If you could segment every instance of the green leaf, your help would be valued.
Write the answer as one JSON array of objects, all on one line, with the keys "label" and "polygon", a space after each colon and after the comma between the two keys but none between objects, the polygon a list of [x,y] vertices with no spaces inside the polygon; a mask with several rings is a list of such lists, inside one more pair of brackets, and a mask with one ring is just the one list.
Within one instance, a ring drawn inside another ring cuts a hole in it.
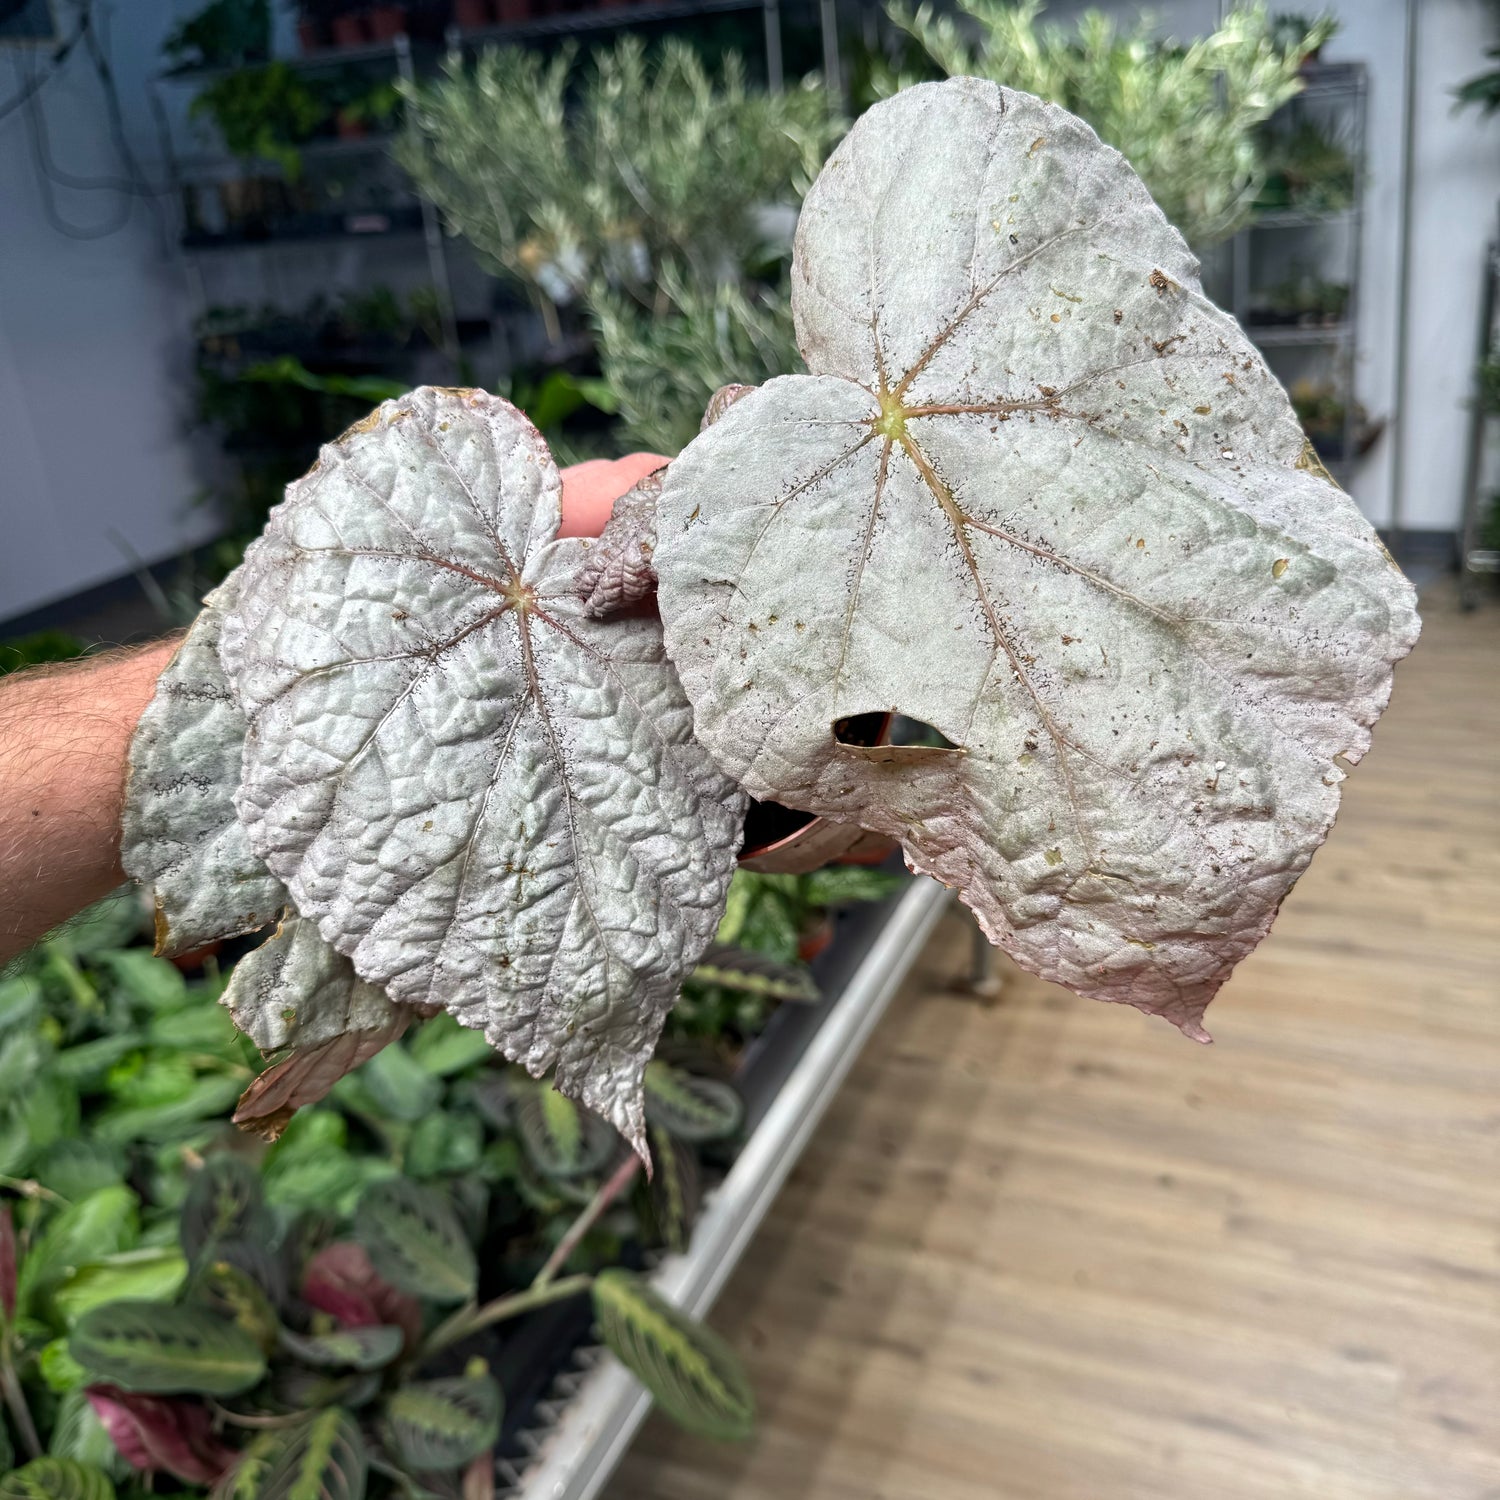
[{"label": "green leaf", "polygon": [[400,1355],[406,1337],[398,1326],[375,1325],[338,1330],[327,1334],[307,1336],[299,1335],[283,1330],[281,1340],[283,1347],[301,1362],[317,1367],[349,1368],[359,1371],[379,1370]]},{"label": "green leaf", "polygon": [[739,1359],[722,1339],[666,1302],[640,1278],[614,1267],[599,1274],[593,1285],[593,1301],[599,1333],[605,1344],[650,1392],[664,1412],[692,1432],[721,1439],[748,1438],[754,1427],[754,1397]]},{"label": "green leaf", "polygon": [[128,1187],[118,1185],[103,1188],[56,1215],[33,1242],[20,1269],[17,1299],[18,1312],[32,1311],[39,1297],[70,1276],[81,1264],[133,1247],[137,1237],[137,1197]]},{"label": "green leaf", "polygon": [[176,1249],[148,1248],[113,1255],[82,1265],[54,1290],[53,1302],[65,1325],[70,1326],[91,1309],[115,1301],[170,1302],[181,1289],[186,1279],[188,1264]]},{"label": "green leaf", "polygon": [[190,1179],[178,1232],[182,1248],[189,1261],[197,1265],[219,1245],[229,1241],[269,1242],[274,1236],[275,1222],[265,1205],[260,1176],[253,1166],[238,1156],[222,1153],[209,1157]]},{"label": "green leaf", "polygon": [[455,1176],[472,1172],[477,1168],[483,1148],[483,1129],[475,1115],[439,1110],[429,1115],[415,1125],[405,1151],[404,1168],[410,1176],[421,1179]]},{"label": "green leaf", "polygon": [[430,1019],[415,1032],[408,1044],[411,1056],[424,1070],[436,1077],[446,1078],[492,1059],[496,1055],[481,1031],[464,1027],[451,1015],[444,1013]]},{"label": "green leaf", "polygon": [[363,1500],[366,1490],[367,1454],[357,1421],[347,1412],[336,1407],[320,1412],[310,1422],[289,1431],[266,1463],[264,1477],[256,1489],[234,1491],[237,1500],[322,1500]]},{"label": "green leaf", "polygon": [[649,1122],[669,1131],[680,1140],[693,1143],[722,1139],[734,1134],[743,1120],[743,1102],[733,1087],[724,1081],[690,1074],[660,1059],[653,1059],[647,1066],[644,1080],[646,1113]]},{"label": "green leaf", "polygon": [[127,1476],[129,1469],[83,1391],[73,1390],[66,1393],[58,1404],[48,1448],[50,1456],[71,1460],[103,1470],[118,1479]]},{"label": "green leaf", "polygon": [[381,1115],[404,1122],[417,1122],[438,1105],[442,1092],[440,1082],[416,1061],[403,1045],[394,1044],[384,1048],[363,1065],[357,1076],[374,1099]]},{"label": "green leaf", "polygon": [[702,1185],[698,1160],[691,1148],[673,1137],[669,1131],[652,1125],[648,1134],[654,1165],[654,1173],[645,1191],[649,1221],[668,1250],[680,1253],[686,1249],[701,1201]]},{"label": "green leaf", "polygon": [[15,1031],[0,1044],[0,1098],[11,1099],[33,1082],[39,1073],[51,1049],[37,1031]]},{"label": "green leaf", "polygon": [[156,1047],[221,1055],[232,1045],[237,1033],[234,1023],[227,1011],[216,1003],[207,1003],[202,994],[196,994],[194,1004],[173,1014],[155,1018],[147,1029],[150,1044]]},{"label": "green leaf", "polygon": [[167,1141],[191,1134],[204,1120],[227,1114],[238,1099],[246,1079],[226,1074],[210,1074],[196,1079],[185,1094],[170,1103],[105,1110],[95,1121],[94,1132],[104,1142]]},{"label": "green leaf", "polygon": [[127,1390],[151,1394],[191,1393],[220,1396],[234,1394],[255,1385],[266,1372],[266,1359],[252,1337],[240,1328],[201,1308],[144,1302],[116,1302],[92,1309],[79,1320],[69,1340],[72,1356],[95,1376]]},{"label": "green leaf", "polygon": [[143,930],[143,915],[139,889],[128,881],[110,895],[86,908],[49,935],[48,941],[51,946],[71,958],[95,961],[115,950],[125,949]]},{"label": "green leaf", "polygon": [[42,991],[35,979],[26,975],[16,975],[0,980],[0,1033],[31,1023],[40,1010],[42,1001]]},{"label": "green leaf", "polygon": [[[57,1394],[64,1394],[80,1390],[89,1380],[88,1372],[72,1357],[68,1347],[68,1341],[65,1337],[52,1340],[41,1349],[37,1359],[39,1373],[48,1389]],[[79,1456],[60,1453],[56,1456]]]},{"label": "green leaf", "polygon": [[129,1030],[101,1037],[60,1050],[52,1059],[51,1070],[55,1075],[80,1087],[97,1083],[118,1062],[141,1046],[144,1039],[139,1031]]},{"label": "green leaf", "polygon": [[882,900],[901,890],[909,878],[905,875],[857,865],[828,866],[801,877],[806,902],[815,907],[827,907],[857,902]]},{"label": "green leaf", "polygon": [[580,1177],[598,1171],[616,1150],[619,1138],[607,1122],[557,1091],[549,1082],[516,1079],[512,1085],[512,1111],[517,1131],[528,1157],[539,1172],[550,1178]]},{"label": "green leaf", "polygon": [[144,948],[132,948],[100,955],[101,960],[121,991],[134,1003],[150,1011],[160,1013],[179,1010],[189,1002],[190,996],[186,982],[180,970],[168,960],[157,957]]},{"label": "green leaf", "polygon": [[354,1217],[354,1231],[378,1273],[398,1288],[438,1303],[460,1302],[473,1297],[477,1287],[477,1268],[474,1253],[448,1200],[434,1189],[399,1177],[370,1186],[361,1198]]},{"label": "green leaf", "polygon": [[36,1163],[35,1172],[38,1179],[63,1199],[77,1202],[102,1188],[124,1182],[125,1168],[123,1153],[86,1140],[57,1141]]},{"label": "green leaf", "polygon": [[34,1460],[0,1479],[0,1500],[115,1500],[115,1489],[108,1475],[99,1468],[72,1460],[48,1456]]},{"label": "green leaf", "polygon": [[192,1300],[245,1332],[262,1352],[269,1355],[276,1347],[281,1331],[276,1310],[262,1283],[274,1279],[281,1283],[285,1277],[279,1261],[267,1246],[253,1246],[245,1242],[237,1242],[228,1248],[253,1264],[260,1277],[246,1267],[226,1260],[216,1260],[204,1266],[193,1282]]},{"label": "green leaf", "polygon": [[404,1465],[416,1471],[452,1470],[492,1447],[498,1438],[504,1397],[497,1382],[489,1376],[444,1378],[410,1383],[397,1390],[387,1401],[386,1410],[392,1444]]},{"label": "green leaf", "polygon": [[58,1078],[43,1074],[24,1091],[14,1106],[16,1116],[24,1126],[32,1151],[41,1152],[62,1140],[76,1138],[81,1128],[81,1113],[78,1093],[72,1085]]},{"label": "green leaf", "polygon": [[712,943],[690,976],[693,982],[715,985],[725,989],[782,1001],[811,1002],[819,999],[819,989],[810,971],[802,964],[780,963],[760,953],[728,944]]}]

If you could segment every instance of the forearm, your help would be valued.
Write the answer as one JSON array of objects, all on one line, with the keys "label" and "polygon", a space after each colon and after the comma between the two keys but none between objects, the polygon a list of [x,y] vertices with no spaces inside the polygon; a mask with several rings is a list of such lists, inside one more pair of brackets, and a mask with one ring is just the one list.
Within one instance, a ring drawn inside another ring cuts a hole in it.
[{"label": "forearm", "polygon": [[128,749],[132,733],[177,642],[170,639],[58,667],[27,670],[0,681],[0,945],[0,964],[23,950],[44,933],[120,883],[120,827]]}]

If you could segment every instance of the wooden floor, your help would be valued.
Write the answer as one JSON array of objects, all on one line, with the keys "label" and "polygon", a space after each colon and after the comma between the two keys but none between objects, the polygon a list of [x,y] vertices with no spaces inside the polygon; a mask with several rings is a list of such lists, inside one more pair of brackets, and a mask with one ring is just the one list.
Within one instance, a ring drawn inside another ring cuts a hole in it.
[{"label": "wooden floor", "polygon": [[948,987],[967,961],[967,923],[946,920],[723,1297],[714,1324],[746,1354],[763,1409],[758,1439],[739,1450],[685,1438],[655,1417],[607,1493],[614,1500],[1473,1500],[1500,1498],[1500,604],[1463,617],[1441,592],[1365,763],[1351,777],[1340,822],[1260,950],[1238,971],[1211,1011],[1212,1049],[1122,1008],[1081,1000],[1010,969],[1003,1001],[987,1010]]}]

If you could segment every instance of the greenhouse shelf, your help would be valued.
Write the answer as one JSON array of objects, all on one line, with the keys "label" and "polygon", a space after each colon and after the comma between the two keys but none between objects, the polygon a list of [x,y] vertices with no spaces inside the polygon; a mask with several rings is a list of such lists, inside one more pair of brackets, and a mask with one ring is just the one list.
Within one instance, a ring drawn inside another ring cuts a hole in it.
[{"label": "greenhouse shelf", "polygon": [[[911,969],[947,903],[948,889],[929,879],[914,879],[896,902],[764,1112],[725,1179],[707,1203],[686,1253],[663,1258],[652,1279],[665,1298],[695,1317],[705,1316],[724,1286],[890,1002]],[[498,1494],[523,1500],[591,1500],[600,1494],[650,1410],[651,1398],[629,1373],[595,1346],[583,1350],[575,1368],[558,1379],[558,1398],[541,1405],[538,1414],[556,1418],[527,1445],[534,1450],[527,1463],[503,1465]]]}]

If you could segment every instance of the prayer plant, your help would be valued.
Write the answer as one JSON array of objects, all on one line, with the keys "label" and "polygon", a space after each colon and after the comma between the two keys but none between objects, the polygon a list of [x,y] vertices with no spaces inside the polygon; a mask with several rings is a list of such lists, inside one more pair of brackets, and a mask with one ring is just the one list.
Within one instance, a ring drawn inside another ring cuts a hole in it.
[{"label": "prayer plant", "polygon": [[[560,480],[542,438],[518,410],[485,392],[422,389],[381,406],[322,452],[193,626],[136,737],[125,833],[127,870],[153,886],[165,950],[274,925],[274,934],[236,969],[226,1003],[259,1047],[285,1052],[248,1111],[275,1122],[423,1016],[442,1009],[607,1118],[645,1155],[643,1076],[665,1014],[719,927],[749,797],[804,811],[833,845],[866,829],[902,844],[909,864],[948,883],[1018,963],[1081,993],[1159,1013],[1202,1041],[1204,1007],[1258,940],[1334,820],[1346,767],[1360,758],[1418,626],[1411,587],[1309,449],[1284,393],[1234,321],[1202,296],[1196,261],[1121,156],[1060,107],[971,78],[904,90],[863,117],[821,171],[801,213],[791,283],[804,374],[716,397],[704,432],[631,498],[599,541],[559,537]],[[918,744],[855,730],[899,713],[927,727]]]}]

